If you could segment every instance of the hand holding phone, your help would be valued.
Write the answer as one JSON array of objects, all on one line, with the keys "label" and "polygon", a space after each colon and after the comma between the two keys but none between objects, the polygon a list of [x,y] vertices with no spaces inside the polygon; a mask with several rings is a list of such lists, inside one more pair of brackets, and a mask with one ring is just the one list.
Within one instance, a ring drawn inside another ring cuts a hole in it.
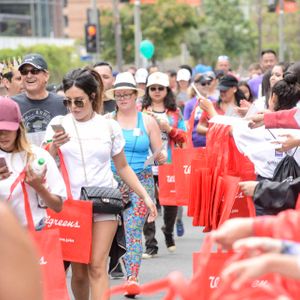
[{"label": "hand holding phone", "polygon": [[6,161],[4,157],[0,157],[0,180],[2,180],[8,178],[10,176],[11,172],[10,173],[6,162]]},{"label": "hand holding phone", "polygon": [[7,169],[7,164],[5,158],[4,157],[0,157],[0,168],[6,167]]},{"label": "hand holding phone", "polygon": [[64,127],[60,124],[55,124],[51,125],[52,128],[55,133],[57,132],[61,132],[65,133],[65,131]]}]

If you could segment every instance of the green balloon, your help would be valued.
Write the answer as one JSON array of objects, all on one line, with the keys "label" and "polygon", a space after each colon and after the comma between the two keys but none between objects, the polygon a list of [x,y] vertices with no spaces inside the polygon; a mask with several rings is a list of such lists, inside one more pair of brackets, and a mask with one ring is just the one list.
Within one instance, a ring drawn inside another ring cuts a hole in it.
[{"label": "green balloon", "polygon": [[145,58],[150,59],[151,59],[155,51],[155,48],[152,42],[148,40],[143,40],[140,44],[140,52]]}]

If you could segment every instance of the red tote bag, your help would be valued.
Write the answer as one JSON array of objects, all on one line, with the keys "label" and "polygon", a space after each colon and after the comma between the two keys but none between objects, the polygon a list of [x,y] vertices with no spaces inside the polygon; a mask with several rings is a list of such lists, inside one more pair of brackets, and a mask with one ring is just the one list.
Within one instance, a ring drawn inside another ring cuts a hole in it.
[{"label": "red tote bag", "polygon": [[178,205],[189,205],[190,188],[191,166],[191,162],[195,159],[202,160],[202,166],[204,167],[206,166],[205,153],[205,148],[193,148],[192,135],[194,125],[195,113],[199,102],[197,101],[191,114],[191,116],[188,122],[187,143],[186,148],[174,148],[172,152],[172,162],[174,166],[175,181],[176,199]]},{"label": "red tote bag", "polygon": [[173,164],[165,164],[159,166],[158,168],[159,196],[159,200],[161,205],[171,206],[175,206],[177,205],[176,201],[175,184],[175,180],[174,169]]},{"label": "red tote bag", "polygon": [[50,209],[47,209],[47,215],[45,231],[52,229],[58,229],[62,248],[63,260],[88,264],[90,261],[91,252],[92,226],[92,204],[90,201],[72,200],[65,200],[62,212],[57,213]]},{"label": "red tote bag", "polygon": [[[220,281],[217,289],[214,290],[211,296],[210,300],[217,300],[221,299],[228,300],[249,300],[253,299],[262,300],[281,299],[281,295],[285,297],[282,299],[295,299],[294,297],[290,298],[290,294],[288,293],[285,285],[285,281],[279,274],[273,273],[269,273],[262,276],[244,282],[242,286],[237,290],[232,289],[232,279],[230,278]],[[243,250],[239,252],[234,254],[227,260],[226,265],[229,265],[235,262],[249,258],[248,256],[247,250]],[[296,286],[299,284],[292,280],[291,279],[290,284]]]},{"label": "red tote bag", "polygon": [[229,216],[229,219],[233,218],[242,217],[255,217],[256,215],[254,204],[252,198],[244,195],[241,191],[240,189],[239,189],[236,196],[235,195],[235,200]]},{"label": "red tote bag", "polygon": [[220,274],[226,262],[232,255],[232,253],[224,253],[219,249],[214,253],[211,252],[213,243],[209,235],[206,235],[203,242],[202,246],[199,252],[193,252],[193,271],[194,275],[191,281],[190,286],[191,292],[195,297],[197,294],[197,298],[193,298],[191,299],[204,300],[208,300],[213,292],[218,286],[220,281]]},{"label": "red tote bag", "polygon": [[200,196],[200,170],[202,162],[201,160],[196,160],[196,159],[191,161],[191,172],[190,181],[189,200],[187,214],[189,217],[193,217],[196,208],[196,204]]},{"label": "red tote bag", "polygon": [[188,205],[189,200],[190,188],[191,164],[192,160],[196,159],[203,160],[202,165],[205,166],[205,148],[174,148],[172,154],[172,160],[174,168],[175,180],[176,200],[178,205]]},{"label": "red tote bag", "polygon": [[42,274],[43,296],[43,300],[68,300],[70,299],[68,294],[63,263],[61,245],[59,239],[59,235],[57,230],[41,231],[35,231],[35,229],[26,187],[24,182],[25,176],[25,172],[23,171],[12,185],[10,191],[9,201],[15,187],[20,183],[23,191],[25,212],[29,231],[31,234],[38,253],[40,257],[39,262]]},{"label": "red tote bag", "polygon": [[67,261],[77,262],[86,264],[90,262],[91,252],[92,230],[92,201],[73,200],[71,192],[69,178],[62,153],[59,149],[58,153],[60,160],[60,166],[67,192],[67,199],[64,203],[62,211],[57,213],[50,209],[47,209],[48,216],[46,220],[46,225],[45,230],[52,229],[58,229],[62,246],[62,251],[63,259]]},{"label": "red tote bag", "polygon": [[70,299],[67,291],[65,275],[63,263],[61,244],[59,240],[59,231],[55,229],[50,230],[37,232],[31,232],[38,251],[40,257],[39,262],[42,272],[42,280],[44,295],[44,300],[68,300]]}]

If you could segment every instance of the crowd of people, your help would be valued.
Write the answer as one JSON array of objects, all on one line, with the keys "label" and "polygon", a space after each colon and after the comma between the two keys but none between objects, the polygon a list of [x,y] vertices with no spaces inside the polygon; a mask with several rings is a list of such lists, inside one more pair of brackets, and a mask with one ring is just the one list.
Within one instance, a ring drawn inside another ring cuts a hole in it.
[{"label": "crowd of people", "polygon": [[[234,274],[238,274],[235,285],[240,286],[243,281],[274,270],[286,277],[300,278],[298,236],[297,232],[300,215],[295,209],[299,190],[298,178],[289,177],[279,182],[273,179],[274,172],[285,157],[292,156],[297,168],[300,161],[298,148],[300,144],[299,126],[300,122],[298,103],[300,99],[300,63],[279,63],[275,51],[270,49],[262,52],[260,63],[250,64],[247,76],[241,79],[233,70],[228,56],[222,55],[217,58],[215,68],[182,65],[176,70],[161,71],[158,66],[137,69],[133,67],[115,76],[111,65],[107,62],[99,62],[91,66],[69,70],[55,90],[48,90],[50,74],[47,63],[42,55],[35,53],[27,54],[20,60],[12,60],[2,68],[1,79],[0,118],[0,200],[6,200],[22,226],[27,226],[24,201],[24,185],[18,182],[19,175],[23,173],[36,231],[45,227],[46,207],[59,213],[63,208],[63,203],[66,198],[66,189],[59,167],[58,151],[63,155],[70,182],[71,191],[74,199],[79,199],[82,186],[117,187],[125,184],[128,188],[130,204],[121,214],[93,213],[91,262],[87,265],[70,261],[72,270],[71,289],[76,300],[100,299],[109,287],[109,275],[113,278],[126,277],[128,290],[126,296],[131,298],[139,293],[138,280],[142,259],[150,259],[159,253],[155,220],[160,212],[163,217],[162,231],[167,249],[171,253],[176,251],[175,231],[178,237],[184,236],[183,207],[159,205],[158,165],[172,163],[172,150],[177,147],[184,148],[188,142],[189,119],[193,116],[194,122],[191,135],[193,147],[206,147],[206,137],[216,116],[223,115],[233,118],[246,118],[247,122],[239,123],[232,122],[231,134],[239,151],[248,157],[255,167],[256,181],[240,182],[241,189],[245,195],[253,197],[257,217],[230,220],[212,234],[215,241],[227,247],[257,249],[263,250],[261,255],[230,265],[222,274],[225,279]],[[126,242],[126,253],[115,262],[109,261],[110,250],[120,222]],[[46,167],[40,175],[33,170],[33,161],[41,157],[46,163]],[[260,266],[259,271],[252,269],[253,264]],[[149,157],[153,159],[152,163],[145,164]],[[255,235],[269,238],[250,237]],[[143,247],[143,233],[146,242]],[[292,230],[287,236],[286,230]]]}]

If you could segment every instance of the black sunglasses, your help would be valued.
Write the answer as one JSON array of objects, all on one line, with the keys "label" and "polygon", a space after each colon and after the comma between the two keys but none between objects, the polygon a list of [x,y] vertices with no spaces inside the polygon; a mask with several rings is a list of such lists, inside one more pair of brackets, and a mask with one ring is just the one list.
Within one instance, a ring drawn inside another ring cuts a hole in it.
[{"label": "black sunglasses", "polygon": [[64,98],[63,103],[65,107],[69,107],[73,104],[72,103],[77,107],[80,108],[83,108],[85,103],[84,102],[83,100],[75,100],[73,101],[69,99],[65,99]]},{"label": "black sunglasses", "polygon": [[31,68],[33,69],[21,69],[20,71],[21,75],[25,76],[29,74],[30,72],[32,75],[36,75],[38,74],[43,70],[40,70],[36,68]]},{"label": "black sunglasses", "polygon": [[211,82],[209,81],[207,82],[203,82],[202,81],[201,86],[206,86],[211,84]]},{"label": "black sunglasses", "polygon": [[165,90],[165,87],[161,86],[159,87],[150,87],[150,91],[154,92],[155,91],[161,91]]}]

